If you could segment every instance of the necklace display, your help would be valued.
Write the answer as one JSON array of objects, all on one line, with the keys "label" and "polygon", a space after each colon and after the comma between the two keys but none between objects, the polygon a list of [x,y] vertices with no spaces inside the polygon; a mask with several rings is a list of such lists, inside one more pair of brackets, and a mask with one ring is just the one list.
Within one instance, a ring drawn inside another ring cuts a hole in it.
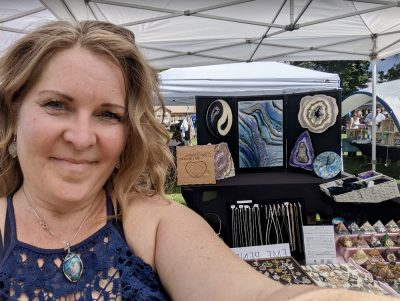
[{"label": "necklace display", "polygon": [[23,187],[22,186],[22,190],[28,204],[39,221],[41,228],[55,238],[61,242],[64,246],[64,250],[67,252],[62,262],[63,273],[67,279],[71,282],[75,283],[80,279],[83,272],[83,262],[78,254],[70,250],[72,240],[74,240],[86,221],[93,206],[94,202],[91,205],[83,219],[74,235],[71,240],[65,241],[61,240],[55,233],[50,230],[48,225],[46,221],[42,218],[40,216],[31,204]]}]

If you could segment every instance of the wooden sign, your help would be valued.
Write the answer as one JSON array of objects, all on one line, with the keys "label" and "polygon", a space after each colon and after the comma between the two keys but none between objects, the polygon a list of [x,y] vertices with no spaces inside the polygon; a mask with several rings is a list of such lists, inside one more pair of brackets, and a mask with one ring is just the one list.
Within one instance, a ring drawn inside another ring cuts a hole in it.
[{"label": "wooden sign", "polygon": [[176,148],[177,158],[177,185],[198,184],[216,184],[214,157],[214,145],[199,145],[197,146],[185,146]]}]

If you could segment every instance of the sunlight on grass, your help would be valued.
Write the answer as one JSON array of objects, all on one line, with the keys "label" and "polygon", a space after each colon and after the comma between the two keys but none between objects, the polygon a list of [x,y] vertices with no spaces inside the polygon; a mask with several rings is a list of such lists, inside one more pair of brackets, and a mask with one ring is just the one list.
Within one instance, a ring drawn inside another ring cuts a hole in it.
[{"label": "sunlight on grass", "polygon": [[167,194],[167,198],[171,200],[172,201],[174,201],[184,205],[186,205],[186,203],[181,193],[181,189],[179,186],[175,185],[174,186],[169,189],[168,188]]}]

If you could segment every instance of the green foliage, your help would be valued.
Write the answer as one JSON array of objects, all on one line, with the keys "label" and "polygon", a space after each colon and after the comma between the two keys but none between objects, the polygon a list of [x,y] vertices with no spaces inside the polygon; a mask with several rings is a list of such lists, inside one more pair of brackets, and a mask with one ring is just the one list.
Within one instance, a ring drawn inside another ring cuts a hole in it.
[{"label": "green foliage", "polygon": [[389,81],[393,80],[400,79],[400,64],[397,64],[392,67],[392,68],[388,70],[386,74],[383,75],[383,80]]},{"label": "green foliage", "polygon": [[181,189],[180,186],[175,185],[171,187],[170,187],[167,192],[167,198],[172,201],[173,201],[186,205],[186,203],[181,193]]},{"label": "green foliage", "polygon": [[310,61],[308,62],[292,62],[292,64],[297,66],[314,70],[332,73],[336,73],[339,75],[343,92],[343,98],[356,91],[359,89],[365,88],[368,81],[370,77],[370,72],[368,71],[369,65],[369,61]]}]

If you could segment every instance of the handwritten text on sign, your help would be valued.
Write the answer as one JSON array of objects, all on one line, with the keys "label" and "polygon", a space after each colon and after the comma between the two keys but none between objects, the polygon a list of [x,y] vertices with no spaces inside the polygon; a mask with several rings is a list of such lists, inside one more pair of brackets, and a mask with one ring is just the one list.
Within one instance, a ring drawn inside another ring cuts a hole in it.
[{"label": "handwritten text on sign", "polygon": [[237,248],[231,248],[235,253],[244,260],[253,259],[260,259],[269,258],[282,257],[291,256],[289,244],[285,243],[283,244],[277,244],[257,246]]}]

